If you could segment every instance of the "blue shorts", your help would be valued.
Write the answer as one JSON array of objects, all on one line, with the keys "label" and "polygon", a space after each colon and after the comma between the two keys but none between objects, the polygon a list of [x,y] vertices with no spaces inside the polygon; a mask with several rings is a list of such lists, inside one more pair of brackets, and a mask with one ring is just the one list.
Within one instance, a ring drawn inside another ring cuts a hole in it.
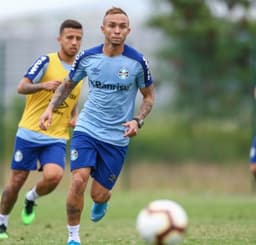
[{"label": "blue shorts", "polygon": [[256,137],[254,137],[250,151],[250,161],[252,164],[256,164]]},{"label": "blue shorts", "polygon": [[96,139],[83,132],[74,131],[71,141],[71,164],[70,162],[71,171],[76,169],[88,167],[92,169],[91,176],[107,189],[111,190],[116,182],[119,175],[123,166],[128,147],[118,146],[103,142]]},{"label": "blue shorts", "polygon": [[11,168],[17,170],[34,170],[38,169],[37,163],[40,163],[39,169],[43,168],[44,165],[48,163],[54,163],[60,166],[64,169],[65,165],[66,151],[66,145],[63,143],[56,142],[58,143],[40,144],[28,141],[18,137],[16,137],[15,146],[12,162],[11,164]]}]

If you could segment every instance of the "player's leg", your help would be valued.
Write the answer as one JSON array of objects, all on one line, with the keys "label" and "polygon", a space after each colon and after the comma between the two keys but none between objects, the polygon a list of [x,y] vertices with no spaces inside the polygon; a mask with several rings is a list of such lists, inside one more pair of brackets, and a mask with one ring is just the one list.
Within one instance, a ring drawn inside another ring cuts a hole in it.
[{"label": "player's leg", "polygon": [[94,178],[91,189],[91,196],[94,202],[91,211],[91,220],[95,222],[99,221],[105,216],[108,206],[108,202],[111,196],[111,191],[115,184],[121,171],[125,158],[127,150],[127,147],[115,146],[107,143],[101,142],[97,142],[97,153],[98,151],[96,168],[93,169],[92,174]]},{"label": "player's leg", "polygon": [[76,131],[74,131],[71,142],[70,149],[71,149],[70,166],[72,174],[72,178],[71,185],[68,192],[66,208],[67,210],[67,218],[68,226],[67,224],[68,232],[68,245],[79,245],[80,243],[79,228],[80,230],[80,220],[84,205],[84,192],[86,188],[91,172],[91,168],[96,165],[96,151],[94,145],[94,141],[91,137],[84,133]]},{"label": "player's leg", "polygon": [[252,174],[254,180],[256,181],[256,162],[254,163],[251,162],[250,165],[250,170]]},{"label": "player's leg", "polygon": [[251,162],[250,165],[250,170],[252,177],[252,191],[256,192],[256,162]]},{"label": "player's leg", "polygon": [[90,217],[92,221],[96,222],[102,219],[105,215],[107,211],[108,205],[108,201],[110,200],[111,196],[111,191],[103,186],[97,181],[94,179],[92,183],[91,190],[91,198],[93,199],[94,203],[91,210],[91,217]]},{"label": "player's leg", "polygon": [[34,187],[26,193],[25,200],[25,205],[22,211],[22,219],[23,223],[27,225],[32,223],[34,221],[35,217],[35,211],[34,209],[36,205],[35,201],[40,197],[41,197],[50,193],[55,189],[61,180],[63,176],[64,171],[63,168],[58,165],[54,163],[48,163],[50,164],[46,164],[43,168],[42,178],[38,181]]},{"label": "player's leg", "polygon": [[68,226],[69,237],[68,238],[68,245],[73,245],[80,244],[80,239],[79,232],[81,215],[83,210],[84,204],[84,194],[90,175],[91,169],[89,168],[81,168],[72,171],[72,176],[71,185],[68,192],[67,198],[66,207]]},{"label": "player's leg", "polygon": [[18,137],[16,137],[14,149],[14,153],[12,158],[11,167],[11,173],[7,184],[3,192],[1,197],[0,212],[0,231],[2,239],[7,238],[7,235],[5,235],[8,222],[9,215],[13,208],[18,197],[18,193],[25,182],[28,176],[30,171],[36,169],[36,159],[37,157],[33,150],[33,148],[29,142]]},{"label": "player's leg", "polygon": [[251,180],[251,191],[255,193],[256,191],[256,163],[250,163]]},{"label": "player's leg", "polygon": [[6,232],[7,231],[9,215],[13,208],[17,200],[19,191],[25,182],[29,174],[29,171],[21,170],[12,170],[7,184],[3,191],[2,196],[1,194],[0,215],[0,239],[4,239],[8,238],[8,236]]},{"label": "player's leg", "polygon": [[65,157],[66,152],[65,151],[65,144],[61,144],[57,143],[58,144],[53,144],[46,146],[40,147],[39,159],[41,163],[42,169],[42,177],[36,184],[33,188],[26,193],[25,200],[25,205],[22,211],[22,219],[23,223],[27,225],[32,223],[35,217],[35,212],[34,208],[36,205],[35,201],[40,197],[48,194],[52,192],[57,186],[60,182],[62,178],[64,173]]},{"label": "player's leg", "polygon": [[36,195],[41,196],[47,195],[48,194],[52,192],[57,186],[60,182],[63,176],[64,172],[64,171],[63,167],[60,166],[55,163],[48,163],[44,165],[43,170],[42,176],[41,180],[38,181],[35,187],[35,191]]}]

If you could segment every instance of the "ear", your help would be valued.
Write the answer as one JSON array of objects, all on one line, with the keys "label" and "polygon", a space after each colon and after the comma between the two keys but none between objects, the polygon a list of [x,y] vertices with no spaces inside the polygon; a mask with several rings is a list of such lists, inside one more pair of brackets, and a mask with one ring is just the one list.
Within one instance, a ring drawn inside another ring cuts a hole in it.
[{"label": "ear", "polygon": [[105,33],[104,32],[104,26],[102,25],[100,26],[101,32]]}]

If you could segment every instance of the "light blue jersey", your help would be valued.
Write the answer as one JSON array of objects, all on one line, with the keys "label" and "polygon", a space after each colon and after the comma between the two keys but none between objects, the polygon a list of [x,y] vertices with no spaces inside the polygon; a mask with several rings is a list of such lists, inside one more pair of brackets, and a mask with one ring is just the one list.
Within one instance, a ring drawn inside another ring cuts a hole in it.
[{"label": "light blue jersey", "polygon": [[110,57],[103,54],[103,45],[98,46],[81,52],[77,57],[72,69],[69,74],[70,79],[76,83],[85,77],[88,77],[89,87],[88,99],[85,103],[83,108],[80,113],[75,129],[75,131],[79,131],[84,132],[97,139],[110,144],[121,146],[126,146],[129,142],[129,137],[124,137],[125,127],[121,124],[128,121],[134,117],[135,99],[139,88],[143,88],[152,84],[152,80],[149,68],[146,60],[139,52],[127,45],[124,46],[124,52],[118,56]]}]

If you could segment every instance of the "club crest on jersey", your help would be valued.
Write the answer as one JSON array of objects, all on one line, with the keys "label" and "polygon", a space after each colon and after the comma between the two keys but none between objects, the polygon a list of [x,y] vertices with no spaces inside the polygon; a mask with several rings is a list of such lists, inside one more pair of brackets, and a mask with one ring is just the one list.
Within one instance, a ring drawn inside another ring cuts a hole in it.
[{"label": "club crest on jersey", "polygon": [[75,161],[78,157],[78,153],[76,149],[72,149],[71,152],[71,156],[70,157],[72,161]]},{"label": "club crest on jersey", "polygon": [[91,69],[93,75],[97,75],[102,71],[96,67],[95,67]]},{"label": "club crest on jersey", "polygon": [[129,74],[127,69],[125,68],[121,68],[118,73],[118,77],[121,79],[125,79],[128,78]]},{"label": "club crest on jersey", "polygon": [[19,150],[18,149],[15,153],[15,154],[14,158],[16,162],[20,162],[23,158],[23,155],[21,151]]}]

